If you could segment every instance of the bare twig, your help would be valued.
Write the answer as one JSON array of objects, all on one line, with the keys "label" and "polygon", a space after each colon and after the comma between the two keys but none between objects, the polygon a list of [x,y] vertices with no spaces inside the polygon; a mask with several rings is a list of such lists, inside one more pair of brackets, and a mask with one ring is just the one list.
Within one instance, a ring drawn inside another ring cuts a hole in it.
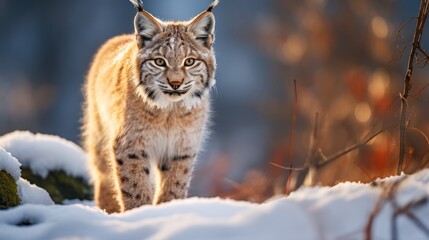
[{"label": "bare twig", "polygon": [[372,228],[376,217],[377,217],[387,200],[392,200],[399,186],[406,178],[407,177],[404,177],[392,183],[388,183],[388,184],[384,186],[383,191],[375,205],[370,215],[364,231],[365,239],[366,240],[371,240],[372,238]]},{"label": "bare twig", "polygon": [[383,128],[370,135],[366,137],[366,139],[343,150],[336,153],[329,157],[325,157],[324,161],[318,164],[319,169],[320,168],[325,166],[331,163],[342,156],[343,156],[348,153],[363,146],[373,139],[374,138],[386,130],[386,128]]},{"label": "bare twig", "polygon": [[318,163],[319,159],[317,155],[318,141],[318,130],[319,126],[318,125],[319,114],[320,113],[316,112],[314,126],[312,135],[310,139],[310,143],[309,152],[308,156],[306,160],[306,165],[308,168],[307,177],[306,175],[306,180],[307,184],[313,186],[316,182],[318,167]]},{"label": "bare twig", "polygon": [[429,86],[429,83],[426,83],[425,85],[417,90],[415,96],[418,97],[419,97],[424,90]]},{"label": "bare twig", "polygon": [[410,201],[410,202],[403,206],[398,206],[398,205],[395,199],[391,199],[392,204],[395,209],[395,211],[392,217],[392,239],[397,239],[398,234],[397,231],[397,217],[403,214],[407,216],[421,231],[425,233],[428,238],[429,238],[429,230],[414,214],[414,213],[410,211],[420,206],[427,203],[427,196],[424,196],[419,199]]},{"label": "bare twig", "polygon": [[301,171],[306,169],[305,167],[299,168],[293,168],[287,167],[277,164],[273,162],[270,162],[270,164],[285,170],[297,171]]},{"label": "bare twig", "polygon": [[[362,141],[347,148],[336,153],[329,157],[326,157],[318,146],[318,113],[316,113],[315,124],[310,142],[309,154],[305,164],[304,168],[300,169],[300,177],[301,181],[297,181],[294,189],[298,189],[303,183],[307,186],[313,186],[316,182],[317,174],[320,168],[324,167],[338,159],[342,156],[348,153],[365,145],[366,144],[378,135],[388,129],[388,127],[379,130],[374,133],[369,135]],[[322,158],[323,162],[319,162]]]},{"label": "bare twig", "polygon": [[383,191],[379,199],[375,205],[371,213],[364,231],[365,237],[366,240],[372,240],[372,229],[375,219],[378,215],[385,204],[388,202],[392,205],[394,211],[392,215],[391,222],[391,239],[396,240],[398,237],[398,230],[397,219],[400,215],[404,215],[413,223],[429,238],[429,228],[411,211],[427,203],[428,199],[428,196],[424,196],[417,199],[412,200],[401,207],[397,202],[396,197],[400,184],[404,182],[407,177],[403,177],[398,180],[394,182],[390,183],[384,183],[383,187]]},{"label": "bare twig", "polygon": [[412,78],[414,63],[416,55],[416,50],[420,47],[420,43],[422,36],[424,27],[428,12],[429,6],[429,0],[421,0],[417,21],[416,27],[413,40],[412,46],[408,60],[407,69],[404,78],[404,91],[400,94],[401,102],[400,123],[399,156],[397,170],[397,175],[401,174],[403,166],[403,162],[405,154],[405,135],[406,121],[407,101],[406,101],[412,86],[411,82]]},{"label": "bare twig", "polygon": [[315,160],[316,156],[316,150],[318,146],[318,131],[319,127],[318,124],[319,118],[319,114],[317,111],[315,115],[315,120],[314,125],[312,137],[310,141],[310,145],[309,152],[308,161],[310,164]]},{"label": "bare twig", "polygon": [[227,178],[224,178],[223,180],[228,183],[230,183],[232,187],[236,189],[240,189],[242,185],[239,183]]},{"label": "bare twig", "polygon": [[288,178],[287,177],[286,193],[287,195],[290,191],[290,187],[292,174],[293,163],[294,145],[296,118],[297,113],[298,109],[298,96],[297,92],[296,79],[294,79],[294,94],[295,94],[293,111],[292,122],[291,130],[290,149],[290,162],[289,169],[290,167]]},{"label": "bare twig", "polygon": [[429,59],[429,54],[419,45],[417,48],[425,57],[427,59]]},{"label": "bare twig", "polygon": [[370,175],[363,167],[363,166],[356,161],[353,161],[358,167],[365,175],[368,179],[368,180],[372,181],[376,178],[370,176]]},{"label": "bare twig", "polygon": [[318,123],[319,113],[317,112],[316,111],[313,132],[310,138],[309,151],[308,156],[305,162],[305,167],[301,169],[301,171],[298,176],[293,189],[294,191],[304,184],[305,185],[313,185],[315,182],[314,176],[317,171],[317,166],[319,155],[317,151],[318,147]]},{"label": "bare twig", "polygon": [[[292,168],[292,170],[300,170],[299,179],[295,184],[294,189],[297,189],[304,184],[304,185],[308,186],[312,186],[317,183],[318,171],[323,167],[324,167],[338,159],[342,156],[348,153],[365,145],[366,144],[378,135],[391,127],[386,127],[371,134],[366,137],[362,141],[347,148],[336,153],[329,157],[326,157],[318,146],[318,113],[316,113],[315,119],[315,123],[312,136],[310,140],[309,154],[306,160],[305,167],[297,169]],[[321,163],[320,160],[324,160]]]},{"label": "bare twig", "polygon": [[428,227],[424,225],[422,221],[416,217],[413,213],[409,212],[406,213],[407,216],[421,231],[425,233],[426,236],[429,240],[429,231]]},{"label": "bare twig", "polygon": [[419,102],[424,103],[424,101],[419,98],[412,95],[410,95],[408,96],[418,101]]},{"label": "bare twig", "polygon": [[319,147],[318,152],[319,156],[324,160],[326,160],[324,161],[328,160],[328,157],[324,154],[322,149],[320,148]]},{"label": "bare twig", "polygon": [[405,46],[401,47],[399,43],[398,44],[398,39],[403,39],[402,32],[402,31],[405,27],[411,20],[416,19],[416,17],[410,17],[403,23],[401,25],[396,33],[395,38],[394,36],[393,42],[395,46],[399,51],[400,52],[400,56],[396,59],[392,59],[395,60],[399,60],[403,55],[405,51],[411,44],[409,44]]}]

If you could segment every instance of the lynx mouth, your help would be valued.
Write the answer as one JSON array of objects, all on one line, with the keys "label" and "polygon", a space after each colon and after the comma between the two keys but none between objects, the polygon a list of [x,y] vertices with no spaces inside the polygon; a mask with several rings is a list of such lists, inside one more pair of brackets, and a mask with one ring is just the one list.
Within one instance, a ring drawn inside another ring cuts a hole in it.
[{"label": "lynx mouth", "polygon": [[187,90],[173,91],[167,90],[163,90],[163,93],[168,95],[171,96],[180,96],[187,93],[189,91]]}]

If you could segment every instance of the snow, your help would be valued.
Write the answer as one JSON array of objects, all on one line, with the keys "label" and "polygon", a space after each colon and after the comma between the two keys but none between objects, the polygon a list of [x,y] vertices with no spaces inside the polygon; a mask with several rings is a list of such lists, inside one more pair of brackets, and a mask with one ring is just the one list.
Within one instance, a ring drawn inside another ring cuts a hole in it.
[{"label": "snow", "polygon": [[[159,206],[147,206],[121,214],[108,215],[97,209],[81,205],[57,206],[49,206],[25,205],[14,209],[5,211],[0,216],[0,239],[29,239],[81,238],[94,239],[227,239],[234,238],[247,239],[279,237],[288,235],[296,239],[316,239],[315,231],[307,231],[297,232],[296,228],[304,225],[309,225],[310,218],[303,209],[296,208],[296,204],[283,200],[263,205],[250,204],[243,202],[225,201],[218,199],[206,199],[192,198],[187,200],[177,201]],[[289,221],[272,221],[273,218],[281,218],[289,214],[297,216],[294,220],[289,217]],[[35,225],[31,227],[19,227],[15,224],[27,221]]]},{"label": "snow", "polygon": [[21,165],[17,159],[8,152],[4,150],[4,149],[0,147],[0,170],[4,170],[12,176],[16,182],[18,186],[18,193],[20,197],[22,205],[23,204],[31,203],[36,204],[42,204],[49,205],[53,204],[53,202],[46,190],[42,189],[37,186],[30,183],[26,180],[21,177],[21,172],[20,167]]},{"label": "snow", "polygon": [[11,154],[1,147],[0,148],[0,170],[3,170],[10,174],[15,180],[16,181],[20,178],[21,174],[20,165],[21,167],[21,165],[16,158],[11,155]]},{"label": "snow", "polygon": [[18,193],[21,199],[21,203],[24,204],[36,204],[49,205],[53,205],[54,203],[47,192],[47,191],[35,185],[30,183],[26,180],[22,178],[21,178],[17,181],[18,187]]},{"label": "snow", "polygon": [[55,170],[64,170],[68,174],[75,177],[81,177],[89,181],[90,177],[85,152],[77,145],[71,142],[56,136],[40,134],[36,134],[26,131],[16,131],[0,137],[0,146],[17,158],[22,165],[30,167],[33,172],[45,178],[50,171]]},{"label": "snow", "polygon": [[[365,226],[372,211],[382,192],[382,187],[373,187],[368,184],[354,183],[340,183],[333,187],[311,188],[303,189],[291,194],[288,198],[291,200],[302,202],[318,222],[321,233],[327,239],[363,239]],[[404,183],[399,186],[395,199],[399,206],[403,206],[420,198],[429,196],[429,186],[428,184],[429,170],[426,169],[406,179]],[[386,205],[376,219],[374,227],[374,239],[391,239],[390,233],[393,209],[390,203]],[[427,236],[420,231],[407,219],[399,217],[399,239],[427,239]],[[429,205],[428,204],[414,212],[429,228]],[[395,176],[377,181],[381,186],[385,183],[392,183],[404,177]]]},{"label": "snow", "polygon": [[[393,223],[397,223],[397,239],[428,239],[428,235],[404,214],[400,214],[397,218],[393,218],[398,207],[403,207],[420,200],[424,200],[429,197],[429,168],[412,175],[408,176],[403,175],[377,180],[375,185],[361,183],[345,182],[332,187],[316,187],[302,188],[287,197],[275,197],[262,204],[258,204],[215,198],[192,198],[174,201],[156,206],[148,205],[122,213],[109,215],[95,207],[93,201],[66,200],[63,205],[54,205],[47,192],[20,177],[20,161],[42,175],[53,169],[62,169],[71,175],[87,178],[86,159],[84,152],[76,145],[58,137],[22,132],[14,132],[0,138],[0,143],[5,149],[0,148],[0,168],[12,174],[18,184],[18,189],[23,205],[0,211],[0,239],[226,239],[327,239],[364,239],[366,226],[377,203],[382,202],[379,213],[375,216],[372,228],[372,239],[391,239]],[[425,229],[429,228],[429,203],[422,201],[422,204],[409,210],[421,221]],[[388,200],[384,199],[386,188],[400,182],[392,198]]]},{"label": "snow", "polygon": [[[213,198],[192,198],[174,201],[157,206],[145,206],[122,213],[109,215],[93,206],[79,204],[46,206],[42,205],[25,204],[18,207],[0,212],[0,239],[168,239],[329,239],[364,239],[364,231],[370,215],[382,192],[382,186],[392,182],[392,178],[379,181],[378,187],[360,183],[342,183],[332,187],[314,187],[301,189],[287,197],[278,197],[261,204]],[[399,186],[395,198],[400,206],[429,195],[429,170],[425,170],[406,178]],[[392,205],[387,201],[375,219],[372,233],[373,239],[391,239],[392,216],[394,210]],[[406,217],[402,216],[397,218],[398,226],[398,239],[427,239],[427,236]],[[429,204],[425,204],[411,211],[428,227],[429,225]],[[32,226],[16,226],[23,222],[30,222]]]}]

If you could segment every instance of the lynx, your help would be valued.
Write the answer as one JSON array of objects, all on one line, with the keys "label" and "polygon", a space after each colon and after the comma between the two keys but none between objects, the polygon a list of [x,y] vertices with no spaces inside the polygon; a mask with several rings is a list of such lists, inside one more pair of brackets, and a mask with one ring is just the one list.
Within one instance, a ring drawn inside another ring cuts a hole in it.
[{"label": "lynx", "polygon": [[159,20],[143,9],[143,5],[135,0],[131,0],[138,11],[134,19],[135,34],[117,36],[107,41],[98,51],[91,65],[84,88],[85,97],[84,112],[83,139],[85,147],[88,152],[94,176],[95,200],[97,206],[109,213],[121,212],[147,204],[157,204],[186,197],[194,162],[207,129],[208,116],[210,111],[209,90],[215,83],[214,77],[216,64],[212,46],[214,41],[215,18],[212,9],[218,4],[216,0],[204,11],[188,22],[167,22]]}]

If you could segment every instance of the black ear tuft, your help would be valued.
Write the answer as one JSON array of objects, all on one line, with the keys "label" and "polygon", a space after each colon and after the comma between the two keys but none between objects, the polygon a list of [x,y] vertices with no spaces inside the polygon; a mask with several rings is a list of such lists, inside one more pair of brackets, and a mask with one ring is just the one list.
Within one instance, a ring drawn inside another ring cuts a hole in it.
[{"label": "black ear tuft", "polygon": [[143,11],[143,2],[140,0],[130,0],[130,1],[139,12]]},{"label": "black ear tuft", "polygon": [[213,11],[211,10],[219,4],[219,0],[216,0],[211,3],[206,11],[208,12],[212,12]]},{"label": "black ear tuft", "polygon": [[203,45],[209,48],[211,47],[213,43],[215,38],[214,34],[215,24],[215,18],[212,12],[213,8],[219,4],[219,0],[214,0],[209,6],[207,10],[201,13],[192,20],[188,26],[188,31],[192,33],[195,37],[195,39]]}]

